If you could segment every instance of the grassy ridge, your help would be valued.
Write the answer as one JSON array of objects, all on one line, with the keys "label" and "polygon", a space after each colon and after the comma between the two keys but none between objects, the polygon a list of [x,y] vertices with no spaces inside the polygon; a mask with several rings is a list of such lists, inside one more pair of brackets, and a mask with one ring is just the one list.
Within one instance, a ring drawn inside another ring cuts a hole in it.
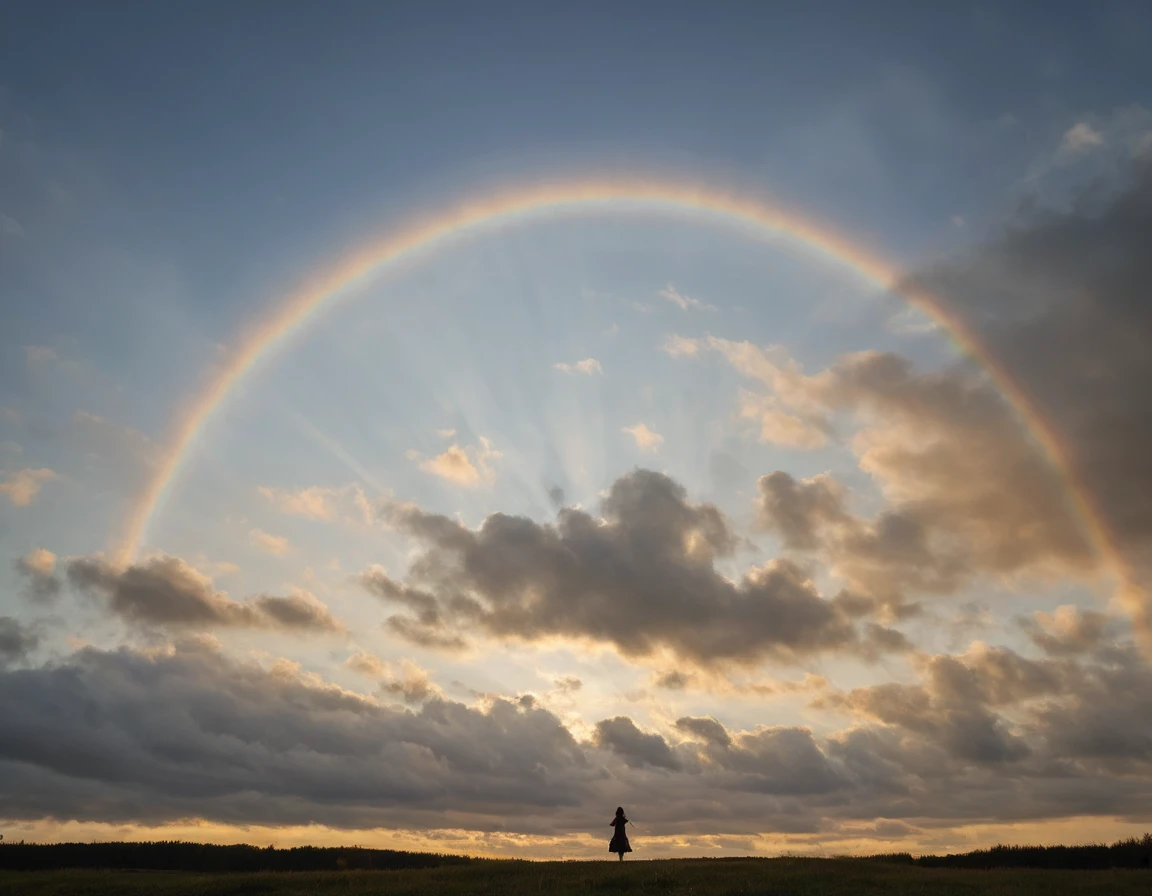
[{"label": "grassy ridge", "polygon": [[281,849],[248,845],[221,845],[179,841],[154,841],[148,842],[32,843],[0,843],[0,870],[58,870],[71,868],[209,872],[230,872],[368,870],[390,870],[467,864],[476,860],[468,857],[360,847],[321,847],[309,846]]},{"label": "grassy ridge", "polygon": [[944,867],[982,869],[1001,868],[1022,868],[1080,870],[1101,870],[1115,868],[1149,868],[1152,863],[1152,834],[1145,833],[1143,837],[1122,839],[1110,845],[1102,844],[1039,846],[1020,846],[1000,845],[967,853],[941,856],[926,855],[915,858],[906,853],[871,856],[869,860],[930,867]]},{"label": "grassy ridge", "polygon": [[206,874],[162,872],[84,871],[0,872],[0,892],[17,896],[329,896],[572,896],[648,896],[872,896],[993,896],[1078,896],[1148,894],[1150,875],[1136,870],[1086,871],[1076,874],[1039,870],[1006,870],[978,871],[950,868],[928,868],[864,860],[779,858],[775,859],[700,860],[561,862],[484,861],[462,866],[383,871]]}]

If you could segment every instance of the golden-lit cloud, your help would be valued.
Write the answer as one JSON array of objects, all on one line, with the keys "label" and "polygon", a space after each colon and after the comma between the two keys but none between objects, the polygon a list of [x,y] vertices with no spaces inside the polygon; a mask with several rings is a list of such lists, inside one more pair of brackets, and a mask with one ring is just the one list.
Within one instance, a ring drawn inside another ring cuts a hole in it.
[{"label": "golden-lit cloud", "polygon": [[421,471],[436,476],[454,484],[470,488],[483,484],[490,485],[495,481],[496,473],[493,463],[501,458],[502,454],[493,447],[489,439],[480,436],[479,446],[462,446],[457,443],[453,444],[440,454],[429,458],[423,457],[416,451],[408,451],[409,459],[416,460]]},{"label": "golden-lit cloud", "polygon": [[58,474],[49,468],[26,468],[7,476],[0,484],[0,496],[7,498],[14,507],[27,507],[32,503],[45,484],[58,478]]},{"label": "golden-lit cloud", "polygon": [[668,284],[656,294],[685,311],[692,309],[697,310],[714,311],[718,310],[715,306],[705,303],[698,299],[690,297],[679,292],[672,283]]},{"label": "golden-lit cloud", "polygon": [[597,359],[589,357],[571,364],[562,362],[558,362],[553,365],[554,369],[570,374],[591,375],[603,373],[601,365]]},{"label": "golden-lit cloud", "polygon": [[701,346],[701,340],[681,336],[677,334],[669,334],[662,346],[663,351],[674,357],[694,356],[699,353]]},{"label": "golden-lit cloud", "polygon": [[44,548],[36,548],[20,559],[19,563],[24,570],[40,575],[50,575],[54,573],[57,556]]},{"label": "golden-lit cloud", "polygon": [[258,528],[253,528],[249,533],[249,543],[267,553],[278,556],[284,555],[292,551],[292,545],[286,537],[269,534]]},{"label": "golden-lit cloud", "polygon": [[371,522],[373,514],[371,503],[362,488],[354,483],[340,487],[327,487],[313,486],[293,491],[285,488],[259,486],[257,492],[283,513],[323,522],[341,520],[365,525]]},{"label": "golden-lit cloud", "polygon": [[664,442],[664,437],[660,434],[651,430],[645,423],[641,422],[629,427],[623,427],[621,431],[632,437],[637,447],[643,452],[657,453]]}]

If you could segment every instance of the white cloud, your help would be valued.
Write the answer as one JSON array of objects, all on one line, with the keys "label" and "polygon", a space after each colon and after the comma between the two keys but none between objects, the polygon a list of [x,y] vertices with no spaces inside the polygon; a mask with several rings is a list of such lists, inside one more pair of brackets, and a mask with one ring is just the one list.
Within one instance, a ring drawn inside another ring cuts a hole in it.
[{"label": "white cloud", "polygon": [[672,283],[668,283],[665,288],[659,291],[657,294],[685,311],[691,308],[699,310],[712,311],[719,310],[714,306],[706,303],[678,292]]},{"label": "white cloud", "polygon": [[928,333],[937,332],[940,328],[939,324],[915,306],[910,306],[891,316],[887,322],[888,329],[892,332],[903,335],[920,335]]},{"label": "white cloud", "polygon": [[647,425],[641,422],[629,427],[623,427],[621,431],[631,436],[640,450],[648,452],[657,453],[664,440],[663,436],[649,429]]},{"label": "white cloud", "polygon": [[1103,134],[1084,121],[1072,126],[1063,136],[1058,151],[1059,155],[1066,158],[1085,154],[1104,145],[1105,141]]},{"label": "white cloud", "polygon": [[279,556],[287,554],[293,548],[286,537],[272,535],[254,527],[249,534],[249,540],[252,545],[268,553]]},{"label": "white cloud", "polygon": [[589,357],[573,364],[559,362],[553,365],[555,369],[568,374],[594,375],[598,373],[602,375],[603,371],[600,363],[597,359]]},{"label": "white cloud", "polygon": [[456,429],[452,428],[446,428],[444,429],[438,429],[437,432],[438,435],[444,438],[454,438],[457,434]]},{"label": "white cloud", "polygon": [[58,474],[47,468],[34,469],[26,468],[13,474],[5,481],[0,483],[0,495],[7,497],[14,507],[27,507],[35,498],[44,484],[58,478]]}]

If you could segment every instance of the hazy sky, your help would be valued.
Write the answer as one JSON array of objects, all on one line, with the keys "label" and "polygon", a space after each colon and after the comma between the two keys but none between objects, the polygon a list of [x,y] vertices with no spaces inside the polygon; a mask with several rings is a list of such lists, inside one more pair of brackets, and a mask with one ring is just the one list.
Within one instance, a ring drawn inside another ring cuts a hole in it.
[{"label": "hazy sky", "polygon": [[[999,841],[1095,841],[1152,827],[1152,626],[1145,588],[1152,556],[1152,71],[1147,4],[618,4],[4,2],[0,13],[0,826],[8,838],[130,838],[373,845],[533,857],[603,857],[616,805],[634,818],[636,856],[964,849]],[[895,272],[885,283],[807,243],[713,211],[625,200],[532,211],[461,231],[349,285],[235,383],[192,437],[131,558],[118,556],[126,525],[170,460],[187,410],[293,293],[345,256],[473,199],[594,181],[700,187],[793,212]],[[985,346],[976,358],[906,294],[930,295]]]}]

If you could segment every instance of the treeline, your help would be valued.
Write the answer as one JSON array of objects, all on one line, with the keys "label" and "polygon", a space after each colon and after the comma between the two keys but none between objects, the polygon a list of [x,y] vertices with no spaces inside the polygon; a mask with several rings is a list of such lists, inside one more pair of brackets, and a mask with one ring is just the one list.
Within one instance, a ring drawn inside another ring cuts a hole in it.
[{"label": "treeline", "polygon": [[313,871],[356,869],[395,870],[465,864],[476,860],[467,857],[358,847],[297,847],[281,849],[248,845],[217,845],[175,841],[29,844],[0,841],[0,870],[43,870],[73,868],[216,872]]},{"label": "treeline", "polygon": [[1099,870],[1115,868],[1149,868],[1152,861],[1152,832],[1142,836],[1119,840],[1112,844],[1094,844],[1071,846],[1021,846],[999,845],[986,849],[961,854],[912,856],[909,852],[870,856],[871,860],[929,867],[942,867],[980,869],[1009,868],[1024,868],[1072,870]]}]

